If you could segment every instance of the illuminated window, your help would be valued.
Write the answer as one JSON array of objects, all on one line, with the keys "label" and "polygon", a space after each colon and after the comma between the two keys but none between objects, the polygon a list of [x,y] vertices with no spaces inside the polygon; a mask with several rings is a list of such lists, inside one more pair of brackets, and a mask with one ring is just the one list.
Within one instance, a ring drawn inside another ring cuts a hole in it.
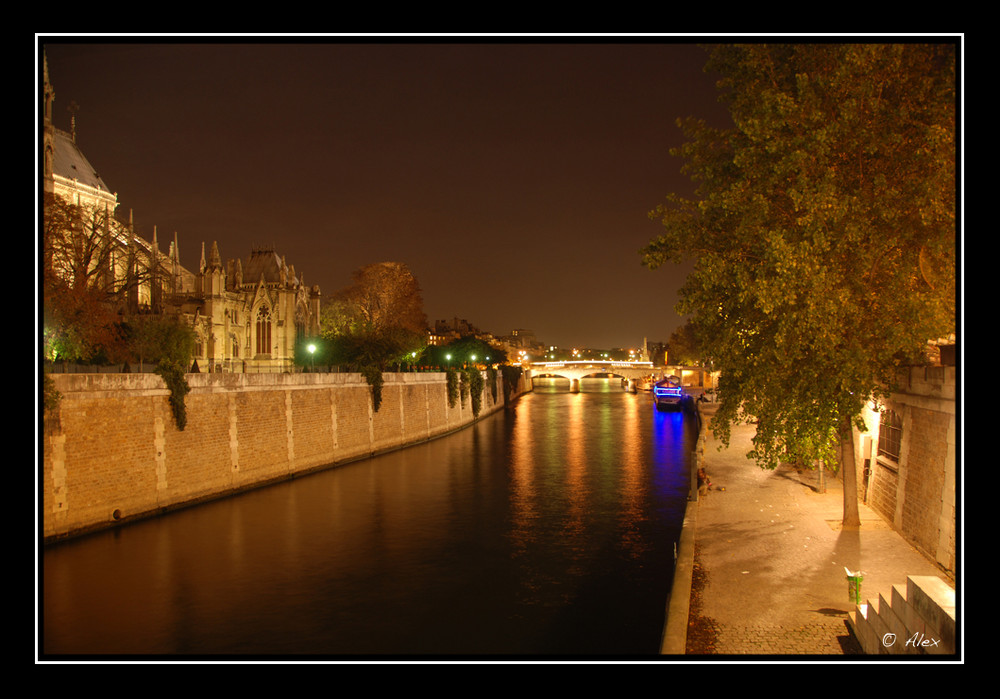
[{"label": "illuminated window", "polygon": [[270,312],[268,306],[261,306],[258,312],[256,324],[256,354],[270,354],[271,334],[271,325]]},{"label": "illuminated window", "polygon": [[881,412],[878,448],[878,455],[898,462],[900,451],[902,428],[902,420],[896,412],[886,409]]}]

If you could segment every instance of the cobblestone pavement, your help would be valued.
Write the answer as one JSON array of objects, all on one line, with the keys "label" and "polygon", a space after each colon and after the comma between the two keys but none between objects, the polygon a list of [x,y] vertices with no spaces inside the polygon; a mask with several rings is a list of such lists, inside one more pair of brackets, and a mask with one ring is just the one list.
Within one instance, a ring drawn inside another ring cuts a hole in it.
[{"label": "cobblestone pavement", "polygon": [[811,622],[791,628],[768,623],[748,624],[730,624],[723,627],[714,619],[704,616],[702,612],[702,597],[707,575],[695,558],[687,641],[686,655],[699,655],[862,655],[862,649],[846,624],[846,614],[830,613]]},{"label": "cobblestone pavement", "polygon": [[687,505],[694,521],[692,582],[685,654],[721,656],[839,656],[862,653],[846,622],[854,606],[849,597],[845,569],[865,571],[862,599],[874,599],[906,581],[906,575],[942,575],[940,569],[897,535],[877,514],[861,504],[862,527],[850,531],[842,529],[843,493],[838,481],[830,475],[821,483],[815,471],[798,471],[789,467],[766,472],[746,458],[754,431],[753,425],[734,427],[729,448],[723,449],[709,436],[704,445],[704,465],[717,489]]}]

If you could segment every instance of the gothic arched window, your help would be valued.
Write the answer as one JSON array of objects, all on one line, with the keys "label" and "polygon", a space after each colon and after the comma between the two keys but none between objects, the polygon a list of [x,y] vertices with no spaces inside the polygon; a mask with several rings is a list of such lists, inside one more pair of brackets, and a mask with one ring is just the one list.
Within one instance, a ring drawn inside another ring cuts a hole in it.
[{"label": "gothic arched window", "polygon": [[256,323],[256,354],[270,354],[271,338],[271,327],[270,310],[266,305],[262,305],[258,311]]}]

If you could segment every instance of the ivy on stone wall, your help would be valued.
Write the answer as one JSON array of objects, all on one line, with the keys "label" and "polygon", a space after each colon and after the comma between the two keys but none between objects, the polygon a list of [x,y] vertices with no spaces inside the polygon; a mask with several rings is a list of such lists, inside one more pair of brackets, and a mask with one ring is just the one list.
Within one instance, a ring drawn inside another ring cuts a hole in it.
[{"label": "ivy on stone wall", "polygon": [[470,389],[468,376],[467,372],[464,371],[459,373],[459,382],[461,402],[464,407],[466,401],[469,396]]},{"label": "ivy on stone wall", "polygon": [[61,394],[56,388],[51,376],[46,372],[43,379],[44,404],[44,410],[46,414],[54,412],[58,407],[61,398]]},{"label": "ivy on stone wall", "polygon": [[492,366],[487,369],[487,375],[493,404],[497,403],[497,370]]},{"label": "ivy on stone wall", "polygon": [[164,381],[170,392],[170,403],[172,411],[178,430],[184,431],[186,424],[186,415],[185,396],[191,390],[186,380],[183,366],[178,362],[164,358],[157,365],[156,372]]},{"label": "ivy on stone wall", "polygon": [[522,366],[504,365],[500,367],[503,380],[503,384],[504,398],[505,402],[509,402],[511,396],[514,392],[518,385],[523,372]]},{"label": "ivy on stone wall", "polygon": [[63,395],[55,387],[54,382],[46,370],[43,377],[43,425],[46,431],[59,429],[60,421],[60,417],[59,406]]},{"label": "ivy on stone wall", "polygon": [[378,412],[382,399],[383,378],[382,369],[372,366],[362,366],[359,371],[364,377],[371,388],[372,394],[373,412]]},{"label": "ivy on stone wall", "polygon": [[449,368],[447,371],[447,388],[448,404],[450,408],[454,408],[457,402],[459,395],[459,379],[457,371],[455,369]]},{"label": "ivy on stone wall", "polygon": [[474,367],[467,370],[466,374],[467,380],[464,384],[468,386],[472,401],[472,408],[474,417],[478,417],[481,408],[483,392],[483,385],[484,381],[481,372]]}]

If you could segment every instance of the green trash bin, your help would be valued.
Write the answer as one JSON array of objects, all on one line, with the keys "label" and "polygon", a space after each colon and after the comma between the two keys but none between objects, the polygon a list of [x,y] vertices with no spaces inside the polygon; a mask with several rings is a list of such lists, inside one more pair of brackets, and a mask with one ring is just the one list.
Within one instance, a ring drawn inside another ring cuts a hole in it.
[{"label": "green trash bin", "polygon": [[849,601],[855,604],[862,604],[861,586],[863,579],[863,573],[861,570],[853,572],[845,568],[847,575],[848,585]]}]

